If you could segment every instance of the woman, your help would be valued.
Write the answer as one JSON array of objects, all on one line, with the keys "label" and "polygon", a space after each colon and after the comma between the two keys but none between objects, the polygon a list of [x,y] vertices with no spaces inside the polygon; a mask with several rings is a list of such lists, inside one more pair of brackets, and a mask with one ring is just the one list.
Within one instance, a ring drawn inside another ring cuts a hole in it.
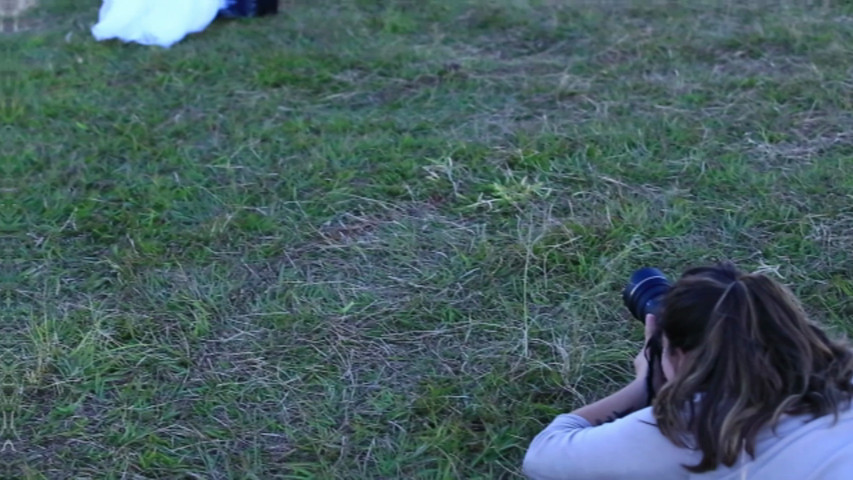
[{"label": "woman", "polygon": [[853,480],[853,352],[844,344],[830,340],[824,332],[809,322],[792,293],[765,275],[741,273],[729,264],[688,270],[672,287],[663,300],[659,320],[649,314],[646,320],[646,344],[657,334],[664,347],[660,362],[664,380],[651,407],[645,405],[648,398],[645,379],[649,364],[643,351],[635,360],[637,379],[615,394],[556,419],[533,440],[524,460],[524,473],[533,479],[648,479]]}]

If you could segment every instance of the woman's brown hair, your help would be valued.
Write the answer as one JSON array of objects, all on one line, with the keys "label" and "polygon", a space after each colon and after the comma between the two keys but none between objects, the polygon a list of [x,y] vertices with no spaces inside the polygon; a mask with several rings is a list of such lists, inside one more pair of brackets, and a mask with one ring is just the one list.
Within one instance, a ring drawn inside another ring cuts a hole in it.
[{"label": "woman's brown hair", "polygon": [[809,322],[799,303],[789,290],[763,274],[744,274],[728,263],[688,270],[672,287],[664,298],[658,326],[668,340],[670,349],[679,348],[688,354],[678,373],[660,391],[652,410],[662,433],[677,445],[697,448],[704,454],[697,465],[685,466],[689,471],[698,473],[716,469],[721,464],[732,466],[744,450],[754,458],[757,433],[767,426],[774,426],[782,414],[809,414],[815,417],[838,413],[853,398],[853,353],[846,344],[829,339],[821,329]]}]

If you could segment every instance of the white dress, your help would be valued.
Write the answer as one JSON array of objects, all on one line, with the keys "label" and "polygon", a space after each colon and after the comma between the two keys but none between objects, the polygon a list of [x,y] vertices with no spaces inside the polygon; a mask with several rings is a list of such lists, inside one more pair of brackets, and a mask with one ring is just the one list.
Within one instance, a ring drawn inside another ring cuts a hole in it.
[{"label": "white dress", "polygon": [[99,12],[99,21],[92,29],[93,36],[99,41],[115,38],[127,42],[133,42],[145,45],[158,45],[167,48],[184,38],[188,34],[202,31],[213,21],[220,9],[226,6],[227,0],[105,0]]}]

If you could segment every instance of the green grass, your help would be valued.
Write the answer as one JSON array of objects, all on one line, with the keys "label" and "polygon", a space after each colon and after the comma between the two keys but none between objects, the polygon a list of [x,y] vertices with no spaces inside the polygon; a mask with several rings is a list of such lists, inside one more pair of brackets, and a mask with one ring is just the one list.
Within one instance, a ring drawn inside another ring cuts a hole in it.
[{"label": "green grass", "polygon": [[850,83],[853,12],[850,2],[554,2],[542,0],[350,0],[284,1],[278,17],[217,23],[167,50],[93,40],[87,30],[96,20],[98,2],[45,1],[24,20],[29,30],[4,37],[2,216],[3,463],[9,478],[516,478],[526,444],[552,417],[612,391],[627,380],[642,332],[621,305],[620,288],[632,269],[651,263],[672,272],[722,258],[777,274],[799,294],[811,313],[838,333],[852,334],[853,148]]}]

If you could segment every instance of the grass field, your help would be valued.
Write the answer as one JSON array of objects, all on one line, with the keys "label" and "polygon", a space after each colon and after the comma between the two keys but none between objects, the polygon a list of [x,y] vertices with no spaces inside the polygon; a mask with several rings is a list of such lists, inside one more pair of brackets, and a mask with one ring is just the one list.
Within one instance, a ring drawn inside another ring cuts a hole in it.
[{"label": "grass field", "polygon": [[806,1],[284,0],[278,17],[217,23],[168,50],[92,40],[99,1],[45,0],[22,21],[27,31],[4,37],[2,208],[2,463],[7,478],[515,479],[528,441],[553,417],[612,391],[627,381],[642,332],[621,304],[620,289],[633,268],[654,264],[672,273],[720,258],[777,275],[796,291],[815,318],[839,334],[853,334],[853,5],[848,1]]}]

